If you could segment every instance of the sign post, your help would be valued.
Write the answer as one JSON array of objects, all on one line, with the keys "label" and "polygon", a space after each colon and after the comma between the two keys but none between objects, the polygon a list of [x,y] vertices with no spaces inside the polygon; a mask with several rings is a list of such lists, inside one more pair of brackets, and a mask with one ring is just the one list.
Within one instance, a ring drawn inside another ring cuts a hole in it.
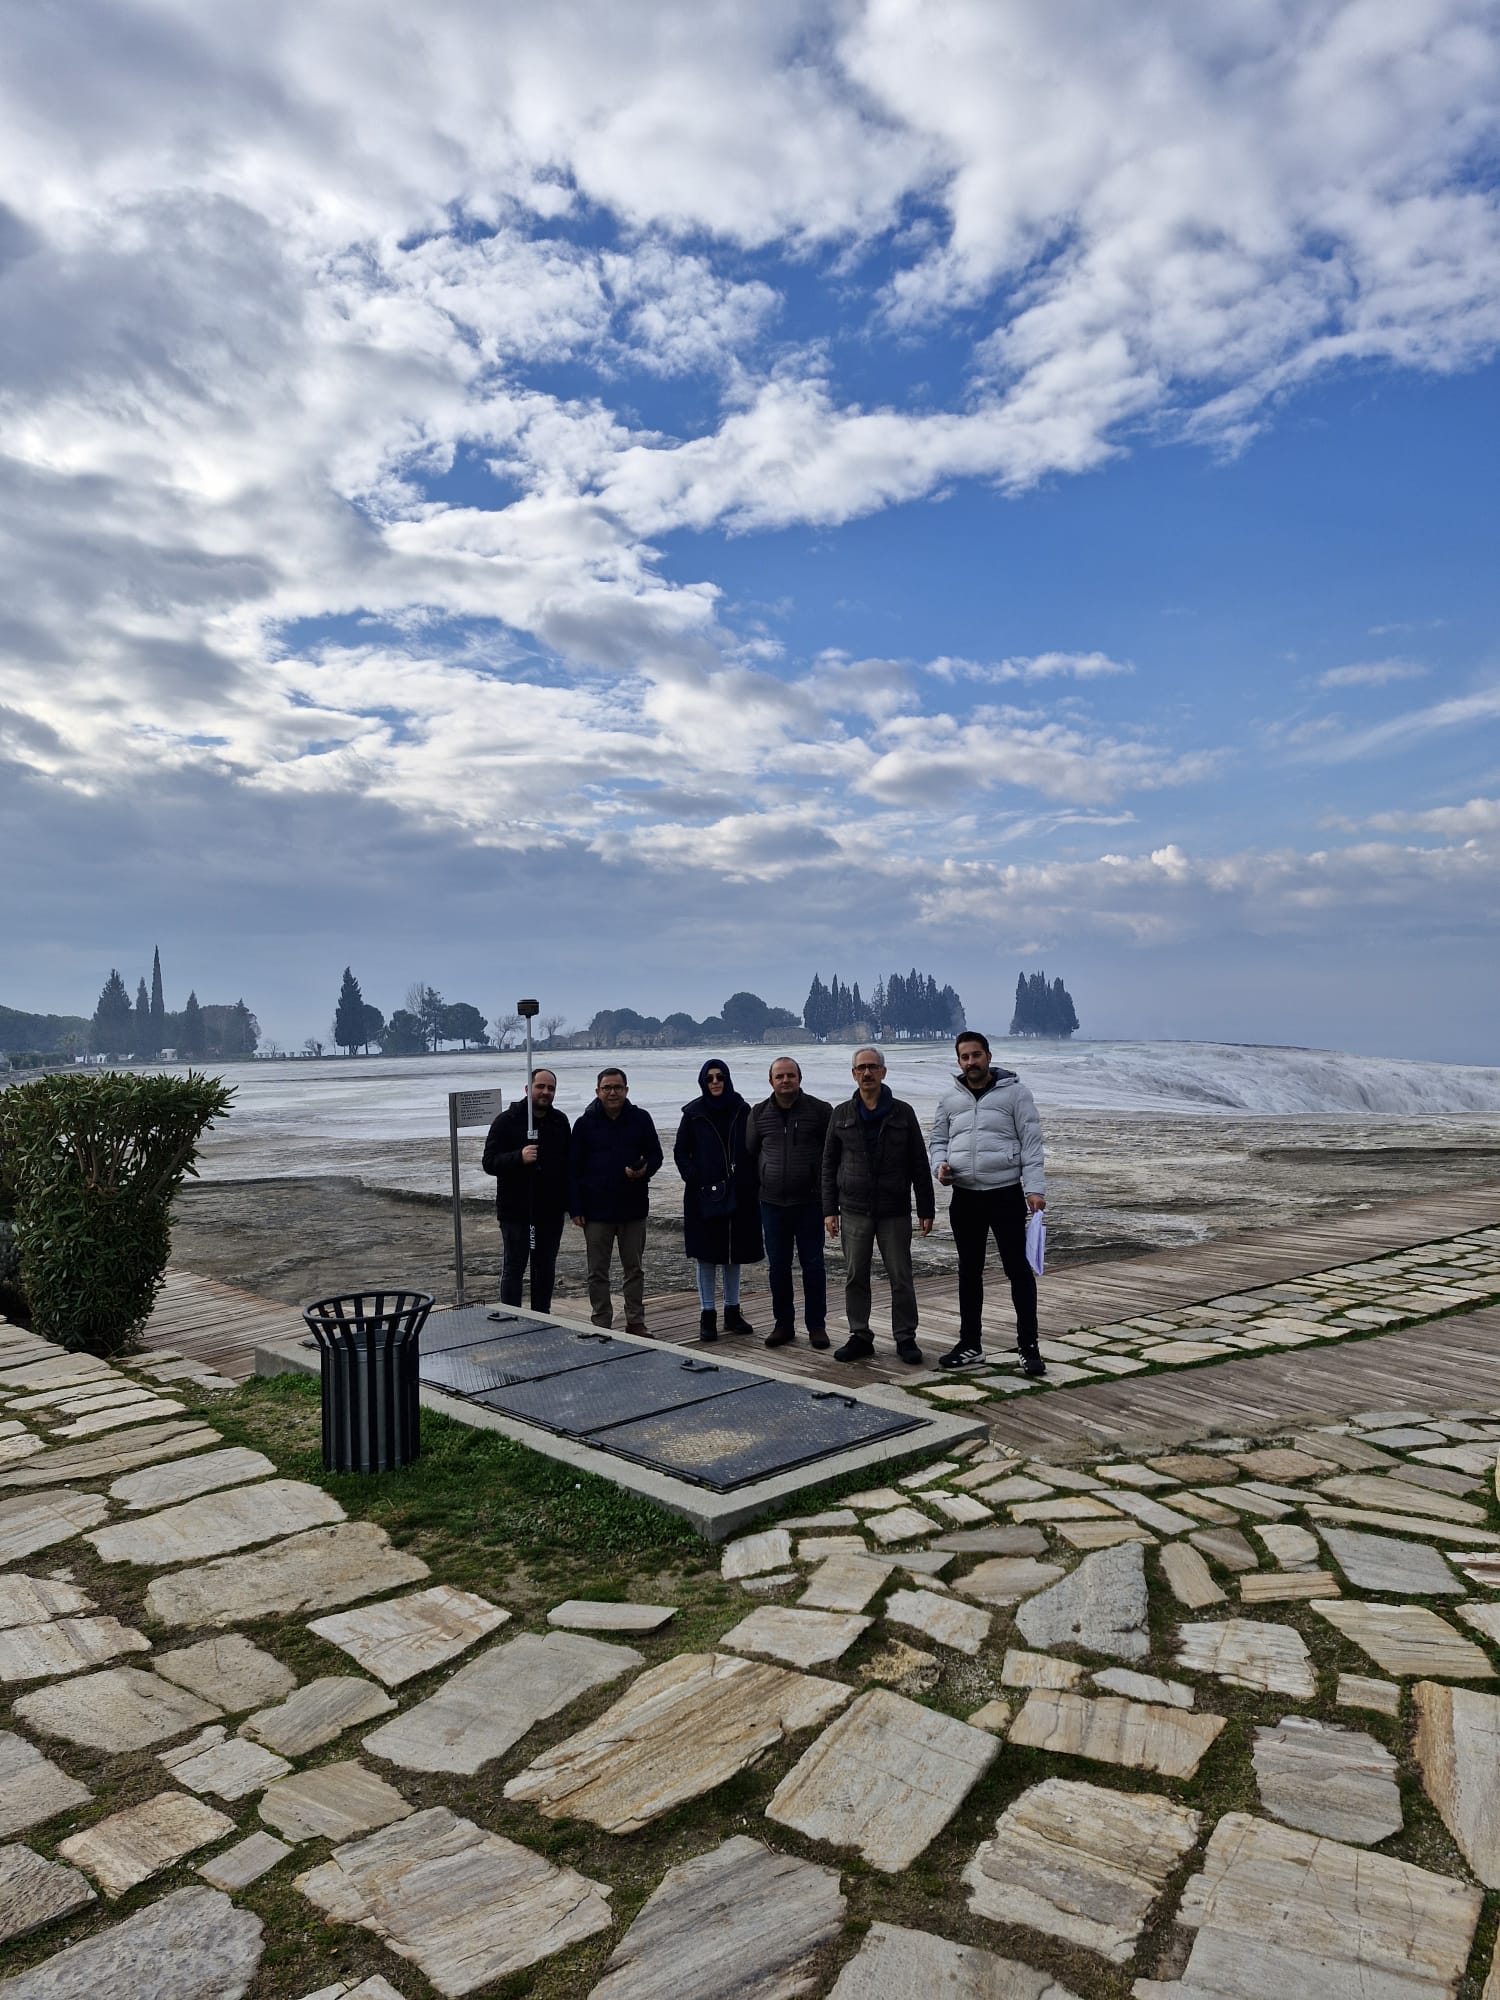
[{"label": "sign post", "polygon": [[506,1106],[504,1088],[450,1092],[448,1098],[450,1150],[456,1281],[456,1305],[461,1308],[466,1305],[458,1137],[459,1131],[481,1125],[487,1128]]}]

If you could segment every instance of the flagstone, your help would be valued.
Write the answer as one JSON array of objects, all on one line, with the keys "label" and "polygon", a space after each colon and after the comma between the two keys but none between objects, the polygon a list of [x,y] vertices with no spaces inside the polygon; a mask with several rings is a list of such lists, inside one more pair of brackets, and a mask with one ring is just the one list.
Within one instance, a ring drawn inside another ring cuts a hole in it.
[{"label": "flagstone", "polygon": [[1500,1645],[1500,1603],[1465,1603],[1454,1607],[1458,1616],[1484,1637]]},{"label": "flagstone", "polygon": [[1256,1524],[1254,1532],[1280,1566],[1287,1568],[1307,1568],[1316,1565],[1321,1555],[1318,1540],[1311,1532],[1295,1525],[1281,1524]]},{"label": "flagstone", "polygon": [[260,1741],[283,1756],[298,1757],[337,1737],[349,1728],[390,1712],[397,1704],[378,1685],[355,1676],[331,1676],[317,1679],[295,1690],[284,1702],[256,1713],[240,1725],[239,1734]]},{"label": "flagstone", "polygon": [[1094,1671],[1091,1676],[1094,1687],[1136,1701],[1164,1704],[1190,1710],[1195,1704],[1195,1690],[1185,1683],[1144,1674],[1123,1668],[1110,1668]]},{"label": "flagstone", "polygon": [[1041,1460],[1033,1459],[1026,1462],[1025,1469],[1028,1475],[1044,1481],[1048,1486],[1065,1488],[1070,1491],[1083,1493],[1104,1491],[1101,1481],[1094,1475],[1077,1467],[1055,1466]]},{"label": "flagstone", "polygon": [[101,1496],[83,1493],[65,1487],[47,1495],[26,1496],[0,1501],[0,1565],[66,1540],[103,1519],[108,1505]]},{"label": "flagstone", "polygon": [[1473,1554],[1469,1551],[1448,1549],[1443,1552],[1447,1560],[1463,1573],[1472,1582],[1486,1588],[1500,1590],[1500,1557]]},{"label": "flagstone", "polygon": [[1284,1518],[1292,1509],[1292,1504],[1257,1491],[1249,1483],[1238,1485],[1206,1486],[1197,1490],[1205,1497],[1237,1512],[1275,1521]]},{"label": "flagstone", "polygon": [[236,1713],[278,1700],[296,1686],[296,1675],[274,1656],[237,1633],[230,1633],[156,1655],[150,1663],[156,1672],[173,1683],[214,1702],[227,1713]]},{"label": "flagstone", "polygon": [[1196,1524],[1193,1517],[1146,1494],[1126,1490],[1116,1492],[1113,1497],[1116,1506],[1139,1523],[1167,1537],[1192,1531]]},{"label": "flagstone", "polygon": [[1398,1715],[1402,1690],[1399,1683],[1341,1672],[1337,1681],[1335,1699],[1337,1706],[1367,1709],[1390,1716]]},{"label": "flagstone", "polygon": [[1493,1679],[1495,1671],[1484,1652],[1427,1607],[1340,1600],[1313,1604],[1312,1609],[1373,1658],[1386,1673],[1398,1676],[1439,1675],[1446,1679]]},{"label": "flagstone", "polygon": [[1011,1727],[1009,1741],[1014,1745],[1077,1756],[1179,1778],[1193,1777],[1204,1754],[1225,1726],[1227,1718],[1211,1713],[1186,1713],[1180,1706],[1137,1702],[1114,1696],[1094,1698],[1070,1690],[1034,1689]]},{"label": "flagstone", "polygon": [[256,1743],[238,1736],[226,1739],[222,1727],[203,1732],[207,1742],[201,1738],[160,1753],[158,1759],[180,1784],[197,1794],[210,1793],[233,1802],[263,1788],[292,1771],[292,1764]]},{"label": "flagstone", "polygon": [[1307,1571],[1295,1572],[1278,1570],[1273,1572],[1246,1574],[1239,1579],[1239,1596],[1244,1603],[1251,1604],[1279,1601],[1305,1601],[1317,1598],[1337,1597],[1341,1594],[1338,1580],[1328,1571]]},{"label": "flagstone", "polygon": [[0,1438],[0,1466],[12,1464],[29,1458],[46,1450],[46,1441],[41,1437],[13,1426],[11,1435]]},{"label": "flagstone", "polygon": [[392,1547],[384,1529],[362,1520],[317,1528],[249,1553],[222,1557],[205,1565],[151,1580],[146,1597],[147,1615],[167,1624],[228,1626],[242,1620],[334,1607],[426,1578],[429,1567],[417,1557]]},{"label": "flagstone", "polygon": [[113,1754],[152,1747],[218,1717],[218,1707],[147,1672],[129,1668],[112,1668],[64,1680],[21,1696],[14,1702],[14,1714],[40,1733]]},{"label": "flagstone", "polygon": [[755,1594],[765,1594],[794,1585],[799,1581],[797,1571],[787,1570],[738,1580],[742,1591]]},{"label": "flagstone", "polygon": [[648,1633],[658,1630],[677,1615],[677,1607],[641,1603],[570,1599],[552,1608],[547,1615],[549,1625],[573,1630]]},{"label": "flagstone", "polygon": [[116,1436],[77,1445],[55,1447],[27,1459],[23,1464],[0,1471],[0,1488],[52,1486],[70,1479],[92,1480],[224,1443],[219,1433],[196,1418],[143,1427],[124,1436]]},{"label": "flagstone", "polygon": [[733,1651],[768,1655],[793,1666],[806,1668],[836,1661],[873,1622],[869,1617],[797,1607],[759,1606],[723,1635],[717,1643]]},{"label": "flagstone", "polygon": [[1131,1793],[1055,1777],[1029,1788],[1000,1814],[994,1835],[982,1843],[962,1873],[972,1912],[1005,1925],[1021,1925],[1085,1947],[1120,1965],[1129,1959],[1153,1904],[1198,1836],[1199,1814],[1164,1797]]},{"label": "flagstone", "polygon": [[99,1931],[6,1981],[5,2000],[182,2000],[243,2000],[261,1958],[263,1926],[260,1917],[234,1906],[227,1895],[205,1886],[175,1891],[128,1918]]},{"label": "flagstone", "polygon": [[0,1836],[10,1836],[90,1801],[93,1795],[87,1786],[69,1776],[24,1737],[10,1730],[0,1730]]},{"label": "flagstone", "polygon": [[986,1399],[986,1391],[971,1384],[945,1384],[925,1386],[922,1392],[945,1402],[972,1404]]},{"label": "flagstone", "polygon": [[[1189,1671],[1212,1674],[1233,1685],[1310,1700],[1316,1693],[1316,1676],[1306,1645],[1297,1631],[1289,1626],[1231,1617],[1218,1622],[1182,1624],[1178,1629],[1176,1663]],[[1327,1605],[1326,1616],[1341,1608],[1342,1600]]]},{"label": "flagstone", "polygon": [[85,1877],[74,1869],[45,1859],[20,1842],[0,1847],[0,1945],[28,1934],[71,1913],[96,1900],[95,1893]]},{"label": "flagstone", "polygon": [[863,1555],[868,1553],[868,1546],[863,1535],[832,1534],[801,1537],[796,1546],[796,1560],[802,1564],[814,1564],[834,1555]]},{"label": "flagstone", "polygon": [[978,1496],[991,1506],[1043,1498],[1051,1491],[1050,1485],[1038,1479],[1021,1474],[1012,1474],[996,1479],[996,1466],[988,1464],[961,1475],[955,1484],[968,1489],[977,1489]]},{"label": "flagstone", "polygon": [[1206,1498],[1202,1493],[1186,1489],[1179,1489],[1173,1493],[1173,1508],[1190,1515],[1197,1521],[1217,1526],[1234,1527],[1239,1517],[1235,1512],[1216,1501]]},{"label": "flagstone", "polygon": [[523,1634],[489,1648],[442,1683],[433,1694],[362,1739],[367,1752],[407,1769],[473,1775],[486,1763],[508,1752],[533,1726],[586,1693],[643,1664],[643,1656],[631,1647],[612,1644],[577,1633],[552,1631],[543,1636]]},{"label": "flagstone", "polygon": [[1464,1594],[1465,1586],[1453,1573],[1437,1551],[1425,1544],[1325,1525],[1320,1530],[1327,1547],[1351,1584],[1359,1589],[1398,1595]]},{"label": "flagstone", "polygon": [[511,1614],[474,1593],[440,1583],[422,1591],[309,1621],[308,1629],[350,1655],[356,1663],[388,1686],[396,1686],[454,1657],[509,1620]]},{"label": "flagstone", "polygon": [[845,1713],[829,1725],[782,1780],[765,1809],[767,1818],[813,1839],[856,1849],[873,1867],[890,1874],[906,1868],[942,1830],[1001,1747],[992,1734],[881,1688],[860,1694]]},{"label": "flagstone", "polygon": [[1293,1481],[1331,1472],[1334,1468],[1333,1461],[1294,1448],[1268,1447],[1233,1455],[1233,1461],[1252,1476],[1276,1481]]},{"label": "flagstone", "polygon": [[993,1519],[992,1508],[984,1503],[989,1495],[975,1496],[967,1494],[930,1491],[922,1495],[923,1500],[958,1525],[969,1526]]},{"label": "flagstone", "polygon": [[[1494,1455],[1491,1448],[1477,1444],[1468,1444],[1438,1448],[1427,1448],[1412,1454],[1414,1458],[1431,1467],[1449,1467],[1459,1472],[1481,1477],[1489,1472],[1494,1462]],[[1409,1464],[1406,1469],[1408,1473],[1413,1469]]]},{"label": "flagstone", "polygon": [[157,1566],[204,1559],[346,1518],[342,1507],[332,1496],[305,1482],[278,1479],[204,1495],[167,1510],[112,1523],[85,1536],[103,1560]]},{"label": "flagstone", "polygon": [[1470,1689],[1447,1687],[1432,1681],[1420,1681],[1412,1691],[1416,1722],[1414,1754],[1427,1794],[1479,1880],[1488,1888],[1500,1888],[1500,1697]]},{"label": "flagstone", "polygon": [[437,1806],[335,1850],[326,1862],[296,1879],[296,1886],[331,1922],[354,1923],[376,1934],[397,1955],[413,1963],[442,1995],[463,1995],[507,1977],[611,1926],[609,1887]]},{"label": "flagstone", "polygon": [[1429,1539],[1487,1549],[1500,1549],[1500,1534],[1439,1519],[1400,1512],[1383,1512],[1310,1501],[1307,1511],[1318,1522],[1328,1521],[1358,1528],[1373,1528],[1404,1535],[1420,1535]]},{"label": "flagstone", "polygon": [[1125,1659],[1140,1659],[1150,1651],[1147,1624],[1148,1607],[1142,1550],[1137,1544],[1125,1544],[1086,1555],[1068,1576],[1025,1601],[1016,1614],[1016,1629],[1032,1646],[1045,1651],[1059,1645],[1071,1645]]},{"label": "flagstone", "polygon": [[358,1982],[342,1980],[304,1996],[302,2000],[403,2000],[403,1996],[381,1975],[376,1974]]},{"label": "flagstone", "polygon": [[938,1579],[942,1571],[952,1563],[953,1554],[933,1549],[920,1550],[897,1550],[890,1559],[897,1568],[910,1575]]},{"label": "flagstone", "polygon": [[819,1956],[842,1932],[846,1906],[837,1870],[768,1849],[763,1843],[742,1834],[668,1870],[609,1959],[590,2000],[721,2000],[729,1989],[749,2000],[772,2000],[813,1990]]},{"label": "flagstone", "polygon": [[1402,1830],[1403,1821],[1396,1759],[1375,1739],[1361,1730],[1291,1715],[1272,1728],[1256,1728],[1252,1756],[1262,1807],[1276,1819],[1311,1832],[1363,1845],[1378,1842]]},{"label": "flagstone", "polygon": [[199,1848],[216,1841],[234,1830],[234,1822],[223,1813],[182,1792],[165,1791],[138,1805],[116,1813],[59,1843],[58,1854],[92,1874],[107,1896],[114,1899]]},{"label": "flagstone", "polygon": [[175,1505],[214,1490],[255,1480],[277,1471],[272,1461],[261,1453],[241,1447],[228,1447],[184,1460],[176,1460],[122,1476],[111,1485],[109,1496],[135,1511]]},{"label": "flagstone", "polygon": [[1019,1523],[1042,1521],[1060,1521],[1119,1518],[1120,1508],[1086,1494],[1020,1503],[1011,1507],[1013,1519]]},{"label": "flagstone", "polygon": [[1002,1684],[1009,1687],[1029,1689],[1040,1688],[1060,1689],[1074,1687],[1082,1681],[1087,1671],[1082,1664],[1046,1654],[1011,1648],[1005,1652],[1000,1675]]},{"label": "flagstone", "polygon": [[175,1399],[147,1396],[122,1408],[112,1408],[77,1417],[67,1424],[51,1426],[55,1436],[67,1440],[81,1440],[141,1422],[182,1415],[186,1407]]},{"label": "flagstone", "polygon": [[1478,1488],[1478,1481],[1472,1476],[1438,1467],[1408,1462],[1401,1469],[1401,1480],[1407,1485],[1436,1491],[1459,1497],[1473,1494]]},{"label": "flagstone", "polygon": [[1220,1819],[1207,1845],[1202,1872],[1188,1879],[1176,1920],[1197,1932],[1181,1981],[1136,1983],[1135,1992],[1159,2000],[1262,2000],[1266,1992],[1315,1996],[1320,2000],[1452,2000],[1463,1975],[1481,1907],[1479,1890],[1395,1858],[1236,1812]]},{"label": "flagstone", "polygon": [[721,1553],[721,1576],[727,1581],[781,1569],[792,1561],[792,1542],[790,1533],[784,1528],[773,1528],[727,1542]]},{"label": "flagstone", "polygon": [[1000,1557],[982,1561],[965,1575],[954,1580],[956,1590],[992,1605],[1011,1605],[1057,1581],[1065,1573],[1060,1565],[1021,1557]]},{"label": "flagstone", "polygon": [[1407,1485],[1393,1475],[1344,1474],[1319,1483],[1318,1494],[1360,1506],[1384,1511],[1411,1512],[1428,1518],[1482,1527],[1488,1518],[1484,1507],[1424,1487]]},{"label": "flagstone", "polygon": [[933,1549],[941,1552],[1027,1556],[1044,1554],[1048,1546],[1045,1531],[1034,1527],[996,1525],[948,1532],[935,1538],[932,1544]]},{"label": "flagstone", "polygon": [[196,1872],[214,1887],[228,1891],[243,1889],[259,1879],[293,1851],[291,1846],[265,1831],[258,1831],[198,1867]]},{"label": "flagstone", "polygon": [[842,1505],[860,1511],[878,1511],[896,1507],[904,1503],[907,1496],[898,1488],[888,1486],[872,1489],[866,1489],[854,1494],[844,1496]]},{"label": "flagstone", "polygon": [[679,1805],[716,1787],[794,1733],[809,1728],[849,1701],[852,1690],[840,1683],[729,1655],[683,1654],[647,1671],[597,1720],[543,1753],[504,1787],[506,1797],[535,1804],[548,1817],[582,1818],[615,1833],[633,1832]]},{"label": "flagstone", "polygon": [[898,1486],[905,1490],[915,1490],[960,1471],[957,1459],[945,1458],[904,1476],[897,1481]]},{"label": "flagstone", "polygon": [[260,1818],[293,1843],[310,1837],[342,1841],[405,1817],[414,1810],[400,1792],[354,1759],[324,1765],[280,1779],[264,1792],[259,1803]]},{"label": "flagstone", "polygon": [[149,1642],[142,1634],[111,1616],[87,1616],[55,1619],[44,1623],[0,1629],[0,1682],[18,1682],[73,1674],[123,1654],[149,1650]]},{"label": "flagstone", "polygon": [[870,1533],[882,1546],[932,1533],[935,1524],[931,1519],[908,1505],[893,1510],[872,1515],[867,1524]]},{"label": "flagstone", "polygon": [[932,2000],[940,1994],[943,2000],[1076,2000],[1076,1995],[1045,1972],[977,1947],[959,1944],[930,1933],[877,1922],[870,1926],[856,1957],[845,1966],[829,1994],[829,2000]]},{"label": "flagstone", "polygon": [[1193,1546],[1225,1567],[1235,1571],[1244,1571],[1258,1568],[1258,1559],[1253,1548],[1241,1531],[1233,1527],[1196,1530],[1187,1538]]},{"label": "flagstone", "polygon": [[809,1516],[788,1519],[779,1524],[786,1530],[813,1530],[829,1528],[845,1528],[857,1525],[858,1517],[850,1508],[840,1507]]},{"label": "flagstone", "polygon": [[1222,1471],[1222,1462],[1218,1457],[1203,1453],[1188,1452],[1154,1457],[1146,1462],[1154,1469],[1180,1481],[1216,1480]]},{"label": "flagstone", "polygon": [[88,1613],[96,1609],[95,1601],[85,1592],[68,1583],[16,1573],[0,1576],[0,1631]]},{"label": "flagstone", "polygon": [[1151,1466],[1133,1462],[1097,1463],[1093,1469],[1102,1481],[1143,1489],[1175,1487],[1180,1482],[1171,1475]]},{"label": "flagstone", "polygon": [[863,1556],[836,1556],[827,1559],[818,1566],[799,1600],[802,1606],[829,1611],[861,1612],[886,1583],[894,1566],[891,1561]]},{"label": "flagstone", "polygon": [[970,1725],[988,1730],[997,1735],[1003,1735],[1011,1717],[1011,1704],[1002,1698],[993,1698],[968,1717]]},{"label": "flagstone", "polygon": [[935,1642],[971,1656],[976,1654],[990,1631],[991,1612],[934,1593],[929,1589],[894,1591],[886,1604],[884,1615],[888,1622],[916,1630]]}]

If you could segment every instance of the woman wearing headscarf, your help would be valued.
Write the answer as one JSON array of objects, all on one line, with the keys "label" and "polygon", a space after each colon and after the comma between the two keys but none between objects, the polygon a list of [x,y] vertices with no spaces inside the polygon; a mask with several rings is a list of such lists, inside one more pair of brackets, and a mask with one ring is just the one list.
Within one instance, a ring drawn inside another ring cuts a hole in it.
[{"label": "woman wearing headscarf", "polygon": [[734,1087],[728,1064],[714,1057],[703,1064],[698,1077],[701,1095],[684,1105],[673,1154],[684,1183],[684,1234],[686,1255],[697,1262],[700,1303],[700,1340],[717,1340],[716,1293],[721,1269],[725,1333],[752,1333],[740,1310],[741,1265],[760,1261],[764,1255],[756,1170],[746,1151],[749,1106]]}]

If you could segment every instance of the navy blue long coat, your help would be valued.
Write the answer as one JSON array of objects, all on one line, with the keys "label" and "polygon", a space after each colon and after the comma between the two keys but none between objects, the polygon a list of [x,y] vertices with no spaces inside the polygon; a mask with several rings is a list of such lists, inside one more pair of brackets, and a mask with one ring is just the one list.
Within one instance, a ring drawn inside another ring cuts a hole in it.
[{"label": "navy blue long coat", "polygon": [[[685,1104],[674,1147],[674,1158],[684,1182],[684,1244],[687,1257],[719,1264],[760,1262],[764,1256],[757,1171],[745,1148],[749,1108],[744,1099],[735,1092],[731,1122],[712,1119],[704,1095]],[[702,1213],[701,1189],[720,1182],[731,1179],[736,1200],[731,1214],[709,1217]]]}]

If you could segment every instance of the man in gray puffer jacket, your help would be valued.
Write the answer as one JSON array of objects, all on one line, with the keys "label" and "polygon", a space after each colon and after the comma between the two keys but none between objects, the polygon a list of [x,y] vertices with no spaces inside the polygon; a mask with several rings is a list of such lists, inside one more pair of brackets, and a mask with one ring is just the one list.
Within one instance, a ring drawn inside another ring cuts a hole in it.
[{"label": "man in gray puffer jacket", "polygon": [[957,1346],[939,1358],[939,1367],[957,1369],[982,1365],[983,1276],[990,1233],[995,1236],[1016,1313],[1017,1343],[1027,1376],[1043,1376],[1046,1368],[1039,1352],[1036,1279],[1026,1258],[1025,1231],[1029,1214],[1046,1206],[1041,1123],[1032,1094],[1011,1070],[993,1068],[988,1039],[968,1029],[957,1037],[956,1050],[961,1075],[939,1101],[928,1150],[937,1181],[952,1188],[950,1219],[959,1259],[960,1334]]}]

